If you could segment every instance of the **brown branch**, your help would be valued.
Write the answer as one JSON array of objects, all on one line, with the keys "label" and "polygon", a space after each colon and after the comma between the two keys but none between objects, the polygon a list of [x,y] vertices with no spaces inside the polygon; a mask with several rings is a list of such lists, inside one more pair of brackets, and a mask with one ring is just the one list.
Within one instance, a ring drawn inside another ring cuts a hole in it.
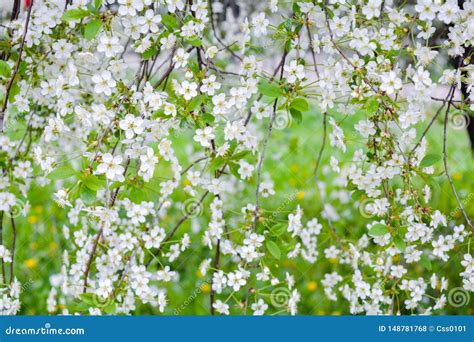
[{"label": "brown branch", "polygon": [[194,166],[202,161],[206,160],[210,157],[207,156],[206,156],[199,158],[193,162],[187,167],[182,171],[181,170],[181,175],[183,175],[188,171]]},{"label": "brown branch", "polygon": [[312,57],[314,66],[318,79],[320,79],[320,76],[319,71],[317,66],[317,62],[314,49],[313,43],[313,39],[311,35],[310,28],[308,24],[308,22],[306,25],[308,36],[310,48],[310,50]]},{"label": "brown branch", "polygon": [[19,13],[20,13],[20,9],[21,5],[20,0],[14,0],[13,6],[12,8],[11,21],[18,19]]},{"label": "brown branch", "polygon": [[7,86],[5,96],[4,102],[2,108],[0,112],[0,133],[3,132],[3,126],[5,114],[8,104],[9,97],[13,84],[18,73],[19,69],[22,59],[22,55],[25,43],[31,16],[32,7],[33,7],[34,0],[31,0],[30,6],[28,10],[25,26],[20,46],[18,54],[18,59],[16,63],[14,71],[10,80]]},{"label": "brown branch", "polygon": [[102,225],[94,241],[94,242],[87,264],[86,269],[84,273],[83,292],[84,293],[86,293],[88,284],[88,277],[91,267],[99,241],[103,233],[103,225]]},{"label": "brown branch", "polygon": [[314,170],[313,174],[316,181],[317,181],[318,177],[318,172],[323,153],[325,149],[326,140],[327,134],[327,114],[326,110],[323,114],[323,134],[322,143],[318,156]]}]

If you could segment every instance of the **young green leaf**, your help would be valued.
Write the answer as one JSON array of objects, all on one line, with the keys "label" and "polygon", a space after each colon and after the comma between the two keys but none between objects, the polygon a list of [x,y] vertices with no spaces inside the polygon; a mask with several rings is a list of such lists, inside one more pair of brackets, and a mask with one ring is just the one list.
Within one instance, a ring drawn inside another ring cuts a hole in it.
[{"label": "young green leaf", "polygon": [[202,43],[201,39],[198,37],[190,37],[192,38],[188,38],[187,40],[191,45],[196,47],[200,47]]},{"label": "young green leaf", "polygon": [[282,95],[282,91],[277,84],[268,82],[267,80],[263,80],[259,83],[258,87],[259,91],[264,95],[272,98],[276,98]]},{"label": "young green leaf", "polygon": [[10,67],[5,61],[1,60],[0,61],[0,76],[7,78],[10,77],[11,68]]},{"label": "young green leaf", "polygon": [[232,155],[231,159],[234,160],[239,160],[249,155],[251,152],[247,150],[248,151],[243,151],[236,153],[233,155]]},{"label": "young green leaf", "polygon": [[425,254],[423,254],[420,259],[420,264],[426,268],[429,272],[432,268],[432,264],[431,261],[427,255]]},{"label": "young green leaf", "polygon": [[95,301],[94,299],[96,295],[92,293],[81,293],[79,297],[81,300],[87,304],[93,306],[91,305],[95,306]]},{"label": "young green leaf", "polygon": [[405,251],[406,247],[406,243],[402,237],[400,236],[396,236],[395,238],[394,236],[393,242],[395,246],[399,251],[403,253]]},{"label": "young green leaf", "polygon": [[68,21],[79,20],[85,17],[90,14],[87,10],[81,9],[71,9],[64,13],[64,14],[62,17],[63,20]]},{"label": "young green leaf", "polygon": [[302,114],[300,111],[294,108],[291,108],[290,111],[292,117],[298,124],[302,122],[303,119]]},{"label": "young green leaf", "polygon": [[272,241],[267,241],[266,244],[266,246],[268,250],[272,255],[274,257],[277,259],[280,259],[281,255],[281,253],[280,249],[276,243]]},{"label": "young green leaf", "polygon": [[422,160],[420,163],[420,167],[422,168],[431,166],[438,162],[441,158],[441,156],[437,154],[427,154]]},{"label": "young green leaf", "polygon": [[204,95],[199,95],[197,96],[196,96],[190,100],[187,106],[187,110],[192,111],[199,107],[204,100]]},{"label": "young green leaf", "polygon": [[376,224],[371,227],[368,234],[371,236],[381,236],[386,234],[387,232],[388,234],[388,229],[386,225],[382,224],[378,223],[380,224]]},{"label": "young green leaf", "polygon": [[150,47],[144,51],[142,56],[144,60],[147,60],[151,58],[157,54],[158,50],[155,46],[152,46]]},{"label": "young green leaf", "polygon": [[229,163],[229,168],[231,172],[236,178],[240,178],[240,173],[239,175],[238,171],[240,167],[239,164],[232,162]]},{"label": "young green leaf", "polygon": [[12,84],[9,95],[9,102],[11,103],[15,102],[15,98],[20,92],[20,88],[18,84],[15,79],[15,82]]},{"label": "young green leaf", "polygon": [[47,178],[54,180],[66,179],[71,177],[77,174],[77,172],[69,166],[66,165],[55,168],[52,172],[47,175]]},{"label": "young green leaf", "polygon": [[84,178],[83,182],[86,187],[93,191],[97,191],[104,187],[105,183],[104,181],[99,179],[97,176],[93,175],[89,175]]},{"label": "young green leaf", "polygon": [[102,0],[95,0],[94,5],[96,10],[100,10],[98,9],[100,8],[102,4]]},{"label": "young green leaf", "polygon": [[93,190],[86,186],[82,186],[80,189],[80,197],[84,202],[84,203],[88,205],[92,205],[95,201],[97,197],[96,195],[96,191]]},{"label": "young green leaf", "polygon": [[91,40],[95,38],[100,30],[102,26],[102,21],[98,19],[95,19],[87,24],[84,29],[84,36],[87,40]]},{"label": "young green leaf", "polygon": [[290,107],[294,109],[295,109],[300,112],[304,112],[309,110],[309,105],[307,101],[303,98],[296,98],[291,102]]},{"label": "young green leaf", "polygon": [[172,29],[173,30],[179,28],[179,24],[175,16],[168,14],[163,14],[162,17],[162,22],[168,29]]}]

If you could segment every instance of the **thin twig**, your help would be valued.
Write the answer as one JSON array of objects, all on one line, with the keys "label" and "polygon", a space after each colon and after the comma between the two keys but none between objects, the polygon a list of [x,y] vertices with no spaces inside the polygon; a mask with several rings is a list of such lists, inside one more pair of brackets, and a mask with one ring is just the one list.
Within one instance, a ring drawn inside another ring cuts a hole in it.
[{"label": "thin twig", "polygon": [[[276,113],[278,100],[278,96],[274,102],[273,106],[272,115],[270,122],[268,126],[265,138],[258,165],[257,170],[257,177],[256,198],[255,211],[253,223],[253,228],[255,231],[256,227],[257,221],[259,217],[259,208],[261,179],[261,175],[262,167],[268,143],[272,130],[274,122],[276,118]],[[280,81],[283,77],[283,72],[284,68],[283,67],[287,54],[286,49],[283,54],[282,63],[281,61],[281,66]]]},{"label": "thin twig", "polygon": [[451,105],[451,101],[454,95],[454,91],[453,91],[447,107],[445,115],[445,119],[443,129],[443,160],[445,172],[451,187],[453,193],[460,209],[466,222],[470,228],[470,229],[474,231],[474,228],[465,210],[456,190],[451,176],[449,172],[447,160],[447,125],[449,118],[449,112]]},{"label": "thin twig", "polygon": [[20,9],[21,5],[20,0],[14,0],[12,11],[11,17],[11,21],[18,19],[18,16],[20,12]]},{"label": "thin twig", "polygon": [[8,104],[9,97],[13,84],[18,73],[19,69],[22,59],[22,55],[25,43],[29,25],[34,0],[31,0],[30,6],[29,6],[23,34],[22,39],[18,53],[18,59],[14,70],[11,78],[6,88],[5,97],[3,105],[0,114],[0,132],[3,132],[3,126],[5,114]]},{"label": "thin twig", "polygon": [[10,215],[12,230],[12,240],[11,255],[10,274],[10,283],[12,283],[14,278],[14,263],[15,259],[16,243],[17,234],[16,225],[13,213],[10,209]]},{"label": "thin twig", "polygon": [[442,105],[441,106],[433,117],[428,125],[425,129],[422,135],[417,143],[413,148],[409,154],[409,158],[412,155],[419,146],[433,124],[434,122],[440,114],[444,107],[445,107],[446,103],[451,96],[452,99],[452,94],[454,93],[455,85],[456,84],[453,84],[450,89],[447,96],[443,101]]},{"label": "thin twig", "polygon": [[211,25],[211,30],[212,28],[213,35],[216,39],[229,53],[240,61],[242,61],[244,60],[228,47],[220,38],[217,34],[214,22],[212,6],[212,1],[210,0],[208,1],[209,7],[209,13]]},{"label": "thin twig", "polygon": [[310,50],[312,57],[314,66],[318,79],[320,79],[320,76],[319,71],[317,66],[317,62],[314,49],[313,43],[313,39],[311,35],[310,28],[307,22],[306,26],[308,35]]},{"label": "thin twig", "polygon": [[104,225],[103,223],[98,233],[95,238],[91,252],[87,263],[85,272],[84,272],[83,293],[86,293],[88,284],[88,277],[91,267],[99,241],[103,233],[103,229]]},{"label": "thin twig", "polygon": [[[3,225],[4,211],[0,211],[0,245],[3,245]],[[5,283],[6,283],[5,264],[3,258],[2,260],[2,282]]]},{"label": "thin twig", "polygon": [[[319,186],[318,181],[319,177],[318,175],[319,169],[324,151],[326,146],[327,132],[327,112],[323,112],[323,134],[321,147],[318,155],[315,167],[313,173],[317,190],[319,194],[321,202],[323,206],[323,211],[325,208],[325,198]],[[325,218],[331,231],[335,237],[338,242],[340,242],[340,239],[338,235],[330,217],[326,213]]]}]

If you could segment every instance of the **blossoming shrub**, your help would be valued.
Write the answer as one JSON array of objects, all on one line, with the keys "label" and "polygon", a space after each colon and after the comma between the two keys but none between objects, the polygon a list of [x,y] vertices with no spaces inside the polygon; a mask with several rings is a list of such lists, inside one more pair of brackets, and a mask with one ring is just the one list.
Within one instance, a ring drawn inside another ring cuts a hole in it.
[{"label": "blossoming shrub", "polygon": [[[297,314],[338,313],[363,314],[469,313],[470,292],[474,291],[474,263],[470,246],[473,226],[470,220],[472,181],[458,182],[462,164],[469,178],[473,174],[467,141],[460,139],[474,100],[471,58],[474,39],[474,7],[472,2],[435,2],[425,0],[412,4],[388,1],[234,1],[230,2],[191,0],[33,0],[24,11],[2,21],[0,76],[1,169],[0,192],[2,283],[1,313],[104,314]],[[37,270],[24,278],[24,268]],[[461,160],[452,158],[451,153],[462,154]]]}]

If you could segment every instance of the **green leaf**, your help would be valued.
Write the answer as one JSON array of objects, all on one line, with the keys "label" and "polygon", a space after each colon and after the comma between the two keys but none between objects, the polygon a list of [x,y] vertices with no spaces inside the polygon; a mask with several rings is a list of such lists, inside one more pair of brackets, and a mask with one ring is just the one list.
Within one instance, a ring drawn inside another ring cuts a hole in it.
[{"label": "green leaf", "polygon": [[371,227],[368,234],[371,236],[381,236],[386,234],[387,232],[388,234],[388,229],[386,225],[382,224],[378,223],[380,224],[376,224]]},{"label": "green leaf", "polygon": [[7,78],[10,77],[11,69],[9,65],[5,61],[1,60],[0,61],[0,76]]},{"label": "green leaf", "polygon": [[15,96],[19,94],[20,92],[20,88],[17,83],[16,81],[15,81],[12,86],[10,90],[9,97],[9,101],[10,103],[14,103],[15,101]]},{"label": "green leaf", "polygon": [[299,5],[297,4],[299,3],[294,2],[292,8],[294,13],[297,14],[301,13],[301,10]]},{"label": "green leaf", "polygon": [[262,80],[259,84],[258,87],[259,91],[264,95],[272,98],[276,98],[282,95],[282,91],[278,85],[274,83],[271,83],[266,80]]},{"label": "green leaf", "polygon": [[87,24],[84,29],[84,36],[87,40],[91,40],[95,38],[100,30],[102,26],[102,21],[99,19],[95,19]]},{"label": "green leaf", "polygon": [[295,109],[300,112],[304,112],[309,110],[309,105],[307,101],[303,98],[296,98],[291,102],[290,107]]},{"label": "green leaf", "polygon": [[105,182],[99,179],[97,176],[93,175],[87,175],[83,180],[84,185],[88,188],[93,191],[97,191],[103,188],[105,184]]},{"label": "green leaf", "polygon": [[238,160],[242,159],[251,153],[249,152],[251,151],[246,150],[248,151],[242,151],[234,154],[231,158],[233,160]]},{"label": "green leaf", "polygon": [[69,166],[66,165],[55,168],[52,172],[47,175],[47,178],[54,180],[66,179],[71,177],[77,174],[77,172]]},{"label": "green leaf", "polygon": [[192,38],[188,38],[187,40],[191,45],[196,47],[200,47],[202,43],[201,39],[198,37],[190,37]]},{"label": "green leaf", "polygon": [[266,246],[268,250],[272,255],[274,258],[279,259],[280,259],[281,255],[281,253],[280,249],[276,243],[272,241],[267,241],[266,244]]},{"label": "green leaf", "polygon": [[215,121],[215,117],[212,114],[208,113],[203,113],[205,114],[201,114],[203,115],[201,116],[205,123],[210,124],[211,124]]},{"label": "green leaf", "polygon": [[70,9],[72,10],[68,10],[62,17],[63,20],[68,21],[77,20],[81,19],[85,17],[89,14],[89,12],[83,9]]},{"label": "green leaf", "polygon": [[229,162],[229,168],[231,172],[236,178],[240,178],[240,173],[239,175],[238,171],[240,167],[237,163],[235,163],[231,162],[230,164]]},{"label": "green leaf", "polygon": [[300,111],[295,109],[296,108],[291,108],[290,111],[292,118],[299,124],[301,123],[303,119],[302,114]]},{"label": "green leaf", "polygon": [[108,315],[114,315],[116,312],[116,304],[114,302],[110,302],[109,304],[104,307],[101,308],[101,312],[102,311]]},{"label": "green leaf", "polygon": [[102,0],[95,0],[94,6],[95,4],[95,9],[97,10],[101,7],[102,3]]},{"label": "green leaf", "polygon": [[198,95],[190,100],[187,106],[187,110],[189,111],[193,111],[194,110],[198,107],[200,106],[204,99],[204,95]]},{"label": "green leaf", "polygon": [[211,170],[217,170],[221,168],[225,165],[226,161],[222,158],[220,157],[216,157],[218,158],[214,158],[210,163],[209,166]]},{"label": "green leaf", "polygon": [[431,261],[427,255],[425,254],[423,254],[420,259],[420,264],[426,268],[426,269],[430,271],[432,269],[432,265]]},{"label": "green leaf", "polygon": [[270,230],[273,234],[273,235],[278,236],[286,232],[288,227],[287,223],[278,223],[274,225]]},{"label": "green leaf", "polygon": [[403,253],[405,251],[406,247],[406,243],[402,237],[400,236],[396,236],[395,238],[394,236],[393,242],[395,246],[399,251]]},{"label": "green leaf", "polygon": [[96,200],[97,196],[96,195],[96,191],[95,191],[91,189],[86,186],[82,186],[80,190],[80,197],[84,202],[84,203],[88,205],[92,205]]},{"label": "green leaf", "polygon": [[89,305],[94,306],[95,306],[94,301],[94,299],[96,295],[92,293],[83,293],[79,296],[82,301]]},{"label": "green leaf", "polygon": [[168,14],[163,14],[162,17],[162,22],[168,29],[172,29],[173,30],[179,28],[180,25],[179,24],[175,16]]},{"label": "green leaf", "polygon": [[120,182],[115,182],[109,185],[109,190],[113,190],[118,188],[122,186],[122,183]]},{"label": "green leaf", "polygon": [[431,166],[438,162],[441,158],[441,156],[437,154],[427,154],[422,160],[420,163],[420,167],[422,168]]},{"label": "green leaf", "polygon": [[144,60],[147,60],[151,58],[156,55],[158,51],[157,47],[153,46],[151,46],[143,52],[143,56],[142,54]]}]

